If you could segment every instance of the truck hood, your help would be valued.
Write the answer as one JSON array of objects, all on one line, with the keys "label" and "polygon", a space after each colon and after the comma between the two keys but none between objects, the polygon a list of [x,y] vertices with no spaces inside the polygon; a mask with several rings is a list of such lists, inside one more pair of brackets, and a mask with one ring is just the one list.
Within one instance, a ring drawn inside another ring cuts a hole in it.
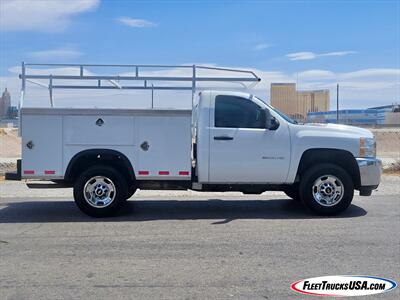
[{"label": "truck hood", "polygon": [[293,153],[302,153],[307,150],[319,148],[345,150],[352,153],[354,157],[358,157],[360,150],[360,138],[373,138],[373,135],[371,131],[361,128],[353,126],[332,124],[307,123],[302,125],[294,125],[290,127],[293,149]]},{"label": "truck hood", "polygon": [[327,132],[333,132],[347,134],[357,135],[360,137],[373,138],[373,133],[369,130],[358,127],[346,125],[336,124],[311,123],[306,123],[300,126],[304,126],[302,129],[306,129],[304,127],[305,127],[309,130],[317,130],[321,131],[322,130]]}]

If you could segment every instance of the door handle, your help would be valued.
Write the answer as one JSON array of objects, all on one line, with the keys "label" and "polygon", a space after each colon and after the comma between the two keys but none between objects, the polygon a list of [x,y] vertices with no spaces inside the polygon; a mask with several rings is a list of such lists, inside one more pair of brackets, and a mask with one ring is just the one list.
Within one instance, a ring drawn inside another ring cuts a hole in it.
[{"label": "door handle", "polygon": [[228,140],[233,140],[233,137],[227,136],[214,136],[214,140],[223,140],[227,141]]}]

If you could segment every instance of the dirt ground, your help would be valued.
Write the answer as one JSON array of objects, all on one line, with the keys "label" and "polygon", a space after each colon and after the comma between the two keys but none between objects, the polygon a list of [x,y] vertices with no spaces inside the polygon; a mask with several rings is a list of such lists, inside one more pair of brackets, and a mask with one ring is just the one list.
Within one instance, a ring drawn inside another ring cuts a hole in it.
[{"label": "dirt ground", "polygon": [[377,153],[379,157],[390,157],[400,159],[400,128],[383,128],[381,129],[370,129],[375,136],[377,143]]},{"label": "dirt ground", "polygon": [[21,139],[18,135],[18,129],[12,128],[0,128],[0,158],[19,158],[21,155]]},{"label": "dirt ground", "polygon": [[16,159],[21,157],[21,139],[18,135],[18,129],[12,128],[0,128],[0,177],[6,172],[12,171],[16,169]]}]

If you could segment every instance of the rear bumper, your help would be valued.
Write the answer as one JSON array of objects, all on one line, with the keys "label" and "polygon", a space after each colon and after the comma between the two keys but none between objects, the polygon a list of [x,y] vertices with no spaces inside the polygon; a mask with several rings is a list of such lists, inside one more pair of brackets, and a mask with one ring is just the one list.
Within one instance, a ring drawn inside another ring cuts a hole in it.
[{"label": "rear bumper", "polygon": [[358,164],[360,176],[360,191],[365,190],[371,190],[375,188],[379,185],[381,177],[382,169],[382,163],[380,159],[374,158],[355,158]]}]

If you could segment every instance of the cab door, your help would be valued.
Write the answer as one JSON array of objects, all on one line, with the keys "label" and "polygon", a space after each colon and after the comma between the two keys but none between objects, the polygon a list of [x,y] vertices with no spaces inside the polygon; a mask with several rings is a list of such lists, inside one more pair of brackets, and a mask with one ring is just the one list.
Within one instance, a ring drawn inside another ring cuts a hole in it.
[{"label": "cab door", "polygon": [[239,96],[229,95],[217,95],[211,109],[210,120],[210,134],[209,183],[283,183],[286,179],[290,161],[290,138],[287,124],[282,122],[276,130],[265,129],[265,108],[250,100]]}]

